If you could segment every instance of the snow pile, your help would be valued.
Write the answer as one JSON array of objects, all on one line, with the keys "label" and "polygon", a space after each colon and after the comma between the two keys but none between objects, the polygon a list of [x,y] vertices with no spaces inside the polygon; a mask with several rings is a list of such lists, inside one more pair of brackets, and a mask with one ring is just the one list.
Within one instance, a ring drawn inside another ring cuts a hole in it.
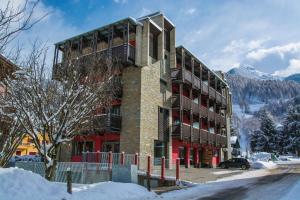
[{"label": "snow pile", "polygon": [[138,185],[130,183],[124,183],[108,182],[105,182],[101,183],[86,185],[82,185],[74,188],[74,196],[73,200],[83,200],[81,199],[90,200],[94,199],[101,200],[101,199],[105,200],[107,199],[112,200],[117,199],[115,200],[122,199],[134,200],[147,199],[154,199],[157,195],[153,192],[148,192],[147,189]]},{"label": "snow pile", "polygon": [[22,169],[14,168],[0,168],[0,181],[1,185],[0,190],[0,199],[6,200],[28,200],[26,199],[35,200],[83,200],[81,199],[88,200],[113,200],[118,199],[122,200],[129,199],[153,199],[158,196],[153,192],[148,192],[146,188],[135,184],[127,183],[106,182],[94,184],[86,185],[73,185],[73,194],[71,195],[66,192],[66,184],[64,183],[50,182],[45,179],[39,175]]},{"label": "snow pile", "polygon": [[272,158],[270,153],[264,152],[256,152],[258,153],[253,153],[249,159],[250,160],[253,162],[260,161],[268,161],[272,159],[270,158]]},{"label": "snow pile", "polygon": [[1,185],[0,190],[0,199],[6,200],[24,200],[28,199],[33,200],[59,200],[64,198],[69,199],[70,195],[66,192],[65,188],[62,188],[61,185],[55,183],[49,182],[41,176],[25,170],[16,168],[0,168],[0,181]]},{"label": "snow pile", "polygon": [[273,169],[277,168],[277,164],[276,164],[272,161],[267,162],[265,161],[258,161],[250,163],[251,167],[251,168],[256,169]]}]

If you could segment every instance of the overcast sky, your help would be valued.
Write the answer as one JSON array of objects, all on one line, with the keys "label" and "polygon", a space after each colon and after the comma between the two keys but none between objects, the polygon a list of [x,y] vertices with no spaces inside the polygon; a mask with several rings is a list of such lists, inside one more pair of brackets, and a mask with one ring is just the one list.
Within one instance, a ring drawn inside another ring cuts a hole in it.
[{"label": "overcast sky", "polygon": [[[246,65],[251,65],[261,71],[283,76],[289,75],[293,73],[300,73],[300,0],[294,0],[184,0],[180,1],[170,0],[47,0],[43,0],[37,9],[36,16],[49,12],[48,16],[31,30],[19,36],[19,42],[27,49],[29,44],[37,38],[47,42],[50,47],[57,42],[80,33],[90,30],[129,16],[136,18],[157,11],[162,11],[176,26],[176,45],[182,45],[186,47],[211,68],[227,71],[231,68]],[[25,0],[12,0],[17,4]]]}]

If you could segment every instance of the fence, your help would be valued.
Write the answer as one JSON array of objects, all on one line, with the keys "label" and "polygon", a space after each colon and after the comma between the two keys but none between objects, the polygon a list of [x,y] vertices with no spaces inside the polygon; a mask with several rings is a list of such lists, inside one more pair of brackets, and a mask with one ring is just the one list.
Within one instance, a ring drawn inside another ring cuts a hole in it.
[{"label": "fence", "polygon": [[[59,162],[57,165],[55,176],[53,180],[57,182],[66,182],[66,179],[67,169],[70,168],[72,172],[72,182],[75,183],[87,184],[100,182],[109,181],[111,180],[111,171],[105,165],[98,163],[85,163],[65,162]],[[17,162],[16,161],[15,166],[23,169],[28,170],[41,175],[42,176],[44,176],[44,170],[45,172],[44,163],[42,162]]]},{"label": "fence", "polygon": [[[132,165],[136,166],[137,172],[135,173],[142,175],[152,175],[150,176],[164,180],[167,179],[179,179],[179,164],[173,169],[169,169],[169,160],[164,158],[154,158],[150,156],[134,154],[130,154],[106,152],[82,152],[82,162],[58,162],[54,179],[53,180],[57,182],[66,182],[67,173],[67,169],[70,168],[72,172],[72,182],[75,183],[88,184],[107,181],[123,179],[126,177],[131,176],[130,168],[132,170]],[[43,162],[16,162],[14,166],[25,169],[44,176],[44,172],[45,170]],[[115,174],[122,174],[121,177],[115,177]],[[114,175],[113,175],[112,171],[115,171]],[[128,178],[124,179],[128,180]]]}]

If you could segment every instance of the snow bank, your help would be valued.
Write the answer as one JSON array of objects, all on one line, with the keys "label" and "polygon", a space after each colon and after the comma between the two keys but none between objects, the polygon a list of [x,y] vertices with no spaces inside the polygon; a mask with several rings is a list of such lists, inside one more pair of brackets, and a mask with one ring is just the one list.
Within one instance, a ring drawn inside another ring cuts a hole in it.
[{"label": "snow bank", "polygon": [[86,185],[74,185],[72,196],[66,192],[66,183],[60,183],[50,182],[45,179],[39,175],[22,169],[14,168],[5,168],[7,169],[0,168],[0,181],[1,185],[0,190],[0,199],[6,200],[28,200],[26,199],[35,200],[63,200],[61,199],[70,200],[108,200],[112,200],[141,199],[153,199],[158,196],[153,192],[149,192],[143,187],[135,184],[127,183],[106,182],[94,184]]},{"label": "snow bank", "polygon": [[276,164],[272,161],[267,162],[265,161],[258,161],[250,163],[251,167],[251,168],[256,169],[273,169],[277,168],[277,164]]},{"label": "snow bank", "polygon": [[270,153],[264,152],[256,152],[258,153],[254,153],[250,156],[249,160],[253,161],[251,162],[262,161],[267,161],[271,160],[272,157]]},{"label": "snow bank", "polygon": [[74,188],[74,198],[71,199],[78,200],[83,200],[81,199],[90,200],[95,200],[93,199],[102,200],[110,199],[108,200],[129,199],[135,200],[146,199],[152,199],[156,197],[157,195],[153,192],[148,192],[147,189],[138,185],[130,183],[124,183],[108,182],[105,182],[101,183],[87,185],[83,185]]},{"label": "snow bank", "polygon": [[14,168],[0,168],[0,181],[1,185],[0,190],[0,199],[6,200],[24,200],[28,199],[33,200],[59,200],[64,198],[69,199],[70,195],[66,192],[65,188],[62,188],[61,185],[48,181],[39,175],[33,173],[29,171],[26,171],[22,169]]}]

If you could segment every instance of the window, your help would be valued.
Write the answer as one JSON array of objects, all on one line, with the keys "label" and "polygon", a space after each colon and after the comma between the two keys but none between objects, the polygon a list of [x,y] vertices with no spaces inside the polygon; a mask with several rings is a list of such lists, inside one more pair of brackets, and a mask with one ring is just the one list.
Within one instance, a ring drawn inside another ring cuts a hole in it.
[{"label": "window", "polygon": [[120,115],[121,115],[121,111],[120,106],[113,106],[114,107],[111,107],[109,112],[111,113],[109,114]]},{"label": "window", "polygon": [[72,154],[73,156],[82,155],[82,152],[93,152],[94,150],[94,143],[91,141],[75,141],[74,143],[73,141],[72,150]]},{"label": "window", "polygon": [[154,141],[154,157],[157,158],[162,158],[160,157],[165,156],[165,146],[164,142],[159,141],[155,140],[157,141]]},{"label": "window", "polygon": [[150,57],[155,58],[153,59],[157,60],[158,48],[158,39],[157,35],[155,35],[152,33],[150,33],[149,42],[149,53]]},{"label": "window", "polygon": [[120,151],[120,146],[119,142],[104,142],[102,147],[102,151],[105,152],[113,151],[111,152],[115,153],[119,153]]},{"label": "window", "polygon": [[193,128],[199,129],[199,122],[193,122]]},{"label": "window", "polygon": [[170,51],[170,31],[166,31],[165,29],[164,36],[164,48],[168,51]]}]

